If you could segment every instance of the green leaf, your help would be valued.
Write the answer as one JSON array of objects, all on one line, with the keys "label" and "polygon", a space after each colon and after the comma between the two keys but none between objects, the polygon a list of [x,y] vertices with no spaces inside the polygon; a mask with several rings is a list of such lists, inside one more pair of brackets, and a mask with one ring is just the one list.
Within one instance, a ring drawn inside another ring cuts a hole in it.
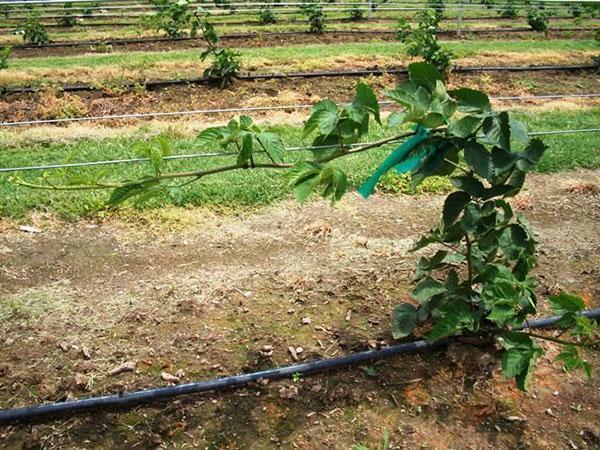
[{"label": "green leaf", "polygon": [[563,362],[564,368],[566,371],[570,371],[581,368],[584,372],[589,380],[591,377],[591,367],[589,363],[582,358],[576,346],[572,345],[568,345],[557,355],[556,360]]},{"label": "green leaf", "polygon": [[247,163],[251,160],[253,152],[253,139],[252,134],[247,132],[243,132],[242,139],[242,146],[237,159],[238,164],[243,164]]},{"label": "green leaf", "polygon": [[475,134],[481,125],[484,119],[474,116],[468,115],[461,118],[450,123],[448,127],[448,131],[451,135],[456,136],[462,138],[466,138],[471,136]]},{"label": "green leaf", "polygon": [[426,339],[431,342],[446,338],[464,329],[472,331],[477,330],[479,320],[476,312],[472,311],[469,304],[463,300],[454,300],[442,304],[434,314],[436,321]]},{"label": "green leaf", "polygon": [[527,250],[529,246],[529,237],[527,231],[520,225],[513,223],[506,227],[502,232],[499,239],[499,245],[504,255],[508,260],[513,261],[517,260],[523,252]]},{"label": "green leaf", "polygon": [[407,303],[403,303],[393,309],[392,320],[392,334],[395,339],[399,339],[410,335],[414,330],[417,320],[417,309],[412,305]]},{"label": "green leaf", "polygon": [[515,119],[511,118],[509,119],[510,131],[511,138],[524,145],[527,145],[529,142],[529,137],[527,127],[524,123]]},{"label": "green leaf", "polygon": [[440,113],[436,112],[429,112],[425,117],[420,120],[420,123],[424,126],[431,129],[439,127],[445,124],[446,119],[444,115]]},{"label": "green leaf", "polygon": [[566,293],[560,293],[562,294],[554,295],[550,296],[548,300],[550,306],[554,313],[561,315],[568,313],[577,313],[585,308],[585,303],[580,297]]},{"label": "green leaf", "polygon": [[369,110],[374,116],[376,121],[381,124],[380,111],[379,104],[375,95],[372,88],[368,85],[364,83],[358,83],[356,87],[356,94],[352,102],[353,106],[360,108],[365,108]]},{"label": "green leaf", "polygon": [[440,73],[434,65],[427,63],[423,62],[419,62],[410,64],[408,68],[409,70],[409,75],[411,80],[417,82],[426,86],[432,91],[435,89],[437,80],[444,81]]},{"label": "green leaf", "polygon": [[293,193],[296,199],[301,203],[305,201],[309,196],[314,189],[319,183],[319,179],[318,174],[311,174],[306,177],[299,183],[293,188]]},{"label": "green leaf", "polygon": [[311,115],[305,123],[304,127],[303,136],[305,137],[312,133],[314,130],[319,129],[320,134],[328,135],[334,130],[338,120],[338,108],[336,104],[330,100],[326,99],[319,102],[313,106]]},{"label": "green leaf", "polygon": [[483,197],[485,190],[485,188],[481,182],[475,178],[471,176],[460,176],[456,177],[451,177],[450,182],[456,187],[466,192],[474,197]]},{"label": "green leaf", "polygon": [[158,184],[158,182],[138,182],[124,185],[114,189],[111,194],[108,201],[108,205],[112,207],[116,206],[122,203],[128,199],[145,191]]},{"label": "green leaf", "polygon": [[274,133],[270,132],[261,132],[255,136],[262,147],[267,153],[274,162],[280,163],[284,161],[284,157],[285,147],[283,142],[280,136]]},{"label": "green leaf", "polygon": [[534,343],[532,339],[528,334],[519,332],[505,332],[502,336],[503,339],[502,344],[506,350],[502,358],[502,367],[504,376],[508,378],[514,377],[519,388],[526,392],[537,360],[543,353],[541,347]]},{"label": "green leaf", "polygon": [[388,126],[392,127],[396,127],[401,125],[405,122],[406,118],[406,113],[402,112],[392,112],[388,117],[387,122],[388,120]]},{"label": "green leaf", "polygon": [[491,158],[490,154],[484,146],[470,139],[465,145],[464,152],[464,157],[466,162],[470,166],[474,173],[487,180],[489,180],[491,175]]},{"label": "green leaf", "polygon": [[422,304],[428,301],[432,297],[439,294],[446,292],[446,288],[443,284],[436,280],[430,277],[426,277],[420,282],[416,285],[411,294],[418,302]]},{"label": "green leaf", "polygon": [[465,88],[454,90],[447,92],[450,96],[458,101],[458,111],[466,113],[485,113],[491,110],[491,104],[488,96],[481,91]]},{"label": "green leaf", "polygon": [[471,199],[471,196],[467,192],[461,191],[456,191],[447,196],[443,208],[442,221],[444,229],[447,229],[454,224],[464,209]]},{"label": "green leaf", "polygon": [[201,143],[205,143],[209,144],[218,143],[218,141],[224,137],[225,133],[229,133],[227,127],[211,127],[206,129],[205,129],[197,136],[196,141]]}]

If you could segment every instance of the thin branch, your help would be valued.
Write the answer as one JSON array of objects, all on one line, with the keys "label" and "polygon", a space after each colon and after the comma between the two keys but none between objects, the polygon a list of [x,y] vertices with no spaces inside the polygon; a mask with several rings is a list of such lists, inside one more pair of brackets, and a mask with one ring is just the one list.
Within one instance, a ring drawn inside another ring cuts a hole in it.
[{"label": "thin branch", "polygon": [[583,343],[573,342],[560,339],[553,337],[541,335],[533,333],[530,330],[530,336],[536,338],[549,341],[563,345],[571,345],[581,347],[588,348],[589,346]]},{"label": "thin branch", "polygon": [[472,243],[468,234],[468,233],[465,234],[466,246],[466,255],[467,263],[468,279],[469,289],[472,289],[473,282],[473,278],[472,255]]},{"label": "thin branch", "polygon": [[[169,179],[193,177],[197,180],[206,176],[224,172],[248,168],[248,164],[235,164],[211,169],[194,171],[166,173],[117,184],[110,184],[106,183],[91,185],[67,186],[52,186],[35,184],[16,179],[15,183],[24,186],[36,189],[69,190],[100,189],[112,189],[126,186],[130,186],[158,182]],[[415,130],[390,137],[368,144],[360,146],[346,152],[334,154],[314,161],[313,162],[319,164],[329,162],[338,158],[356,154],[394,142],[398,141],[416,134]],[[255,163],[252,168],[263,169],[287,169],[293,167],[295,164],[287,163]],[[445,130],[445,126],[431,131],[438,132]]]}]

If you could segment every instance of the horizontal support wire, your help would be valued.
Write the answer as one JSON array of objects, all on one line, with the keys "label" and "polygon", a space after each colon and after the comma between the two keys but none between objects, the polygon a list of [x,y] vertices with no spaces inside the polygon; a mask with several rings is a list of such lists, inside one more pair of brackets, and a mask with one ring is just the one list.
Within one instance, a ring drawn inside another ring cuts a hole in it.
[{"label": "horizontal support wire", "polygon": [[[125,164],[147,162],[151,160],[149,158],[141,157],[139,158],[134,158],[75,163],[58,164],[31,166],[4,168],[0,168],[0,173],[41,170],[48,170],[108,165]],[[239,155],[237,152],[213,152],[209,153],[197,153],[167,156],[162,159],[169,161],[187,159],[233,156]],[[555,130],[551,130],[535,132],[530,132],[528,136],[559,135],[568,135],[584,133],[600,132],[600,128],[589,128],[587,129]],[[284,150],[288,152],[296,152],[337,148],[337,146],[315,146],[313,147],[289,147]],[[355,148],[373,144],[373,142],[365,142],[363,143],[351,144],[350,147]]]},{"label": "horizontal support wire", "polygon": [[[197,115],[205,115],[231,113],[252,112],[258,112],[282,110],[294,110],[307,109],[311,108],[314,104],[300,104],[296,105],[267,106],[261,107],[246,107],[194,110],[188,110],[168,112],[160,112],[138,113],[92,116],[52,119],[44,119],[24,121],[4,122],[0,122],[0,127],[9,127],[68,123],[94,121],[133,119]],[[515,101],[542,100],[569,98],[600,98],[600,93],[590,93],[588,94],[553,94],[533,96],[506,96],[490,97],[491,100],[504,101],[510,100]],[[392,101],[381,101],[378,105],[383,106],[389,105],[395,103]]]}]

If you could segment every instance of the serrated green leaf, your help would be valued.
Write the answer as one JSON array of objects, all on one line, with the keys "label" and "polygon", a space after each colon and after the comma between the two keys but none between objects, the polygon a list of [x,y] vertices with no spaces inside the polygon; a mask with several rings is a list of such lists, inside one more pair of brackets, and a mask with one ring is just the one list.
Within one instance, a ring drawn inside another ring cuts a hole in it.
[{"label": "serrated green leaf", "polygon": [[364,83],[358,83],[356,87],[356,94],[353,100],[353,106],[360,108],[366,108],[374,115],[375,119],[378,123],[381,123],[380,113],[380,109],[379,104],[375,95],[372,88],[368,85]]},{"label": "serrated green leaf", "polygon": [[491,111],[491,104],[488,96],[484,92],[466,88],[457,89],[449,91],[448,94],[458,102],[458,111],[466,113],[485,113]]},{"label": "serrated green leaf", "polygon": [[410,64],[408,68],[409,70],[409,76],[412,81],[422,84],[428,87],[432,91],[435,89],[437,80],[444,81],[440,73],[434,65],[427,63],[423,62],[419,62]]},{"label": "serrated green leaf", "polygon": [[399,339],[411,335],[416,325],[417,319],[417,310],[412,304],[404,303],[394,308],[392,315],[392,334],[395,339]]},{"label": "serrated green leaf", "polygon": [[490,179],[492,167],[491,159],[491,155],[483,145],[471,140],[465,144],[464,153],[465,162],[470,166],[474,173],[487,180]]},{"label": "serrated green leaf", "polygon": [[515,119],[511,118],[509,121],[511,138],[520,143],[526,146],[529,142],[529,137],[527,127],[524,123]]},{"label": "serrated green leaf", "polygon": [[479,128],[482,124],[483,120],[481,117],[471,116],[473,115],[468,115],[460,118],[460,119],[450,122],[448,129],[448,133],[454,136],[462,138],[466,138],[475,134]]},{"label": "serrated green leaf", "polygon": [[285,146],[280,136],[274,133],[270,132],[261,132],[256,135],[256,138],[263,149],[270,157],[274,162],[280,163],[284,161]]},{"label": "serrated green leaf", "polygon": [[461,191],[456,191],[447,196],[443,208],[442,221],[444,229],[447,229],[454,224],[464,209],[471,199],[471,196],[467,192]]},{"label": "serrated green leaf", "polygon": [[579,297],[571,294],[565,293],[561,293],[556,295],[551,295],[548,299],[549,304],[551,308],[555,314],[562,315],[568,313],[577,313],[585,308],[585,302]]},{"label": "serrated green leaf", "polygon": [[430,277],[426,277],[416,285],[411,294],[418,302],[422,304],[428,301],[431,297],[445,292],[446,288],[443,284],[436,280]]}]

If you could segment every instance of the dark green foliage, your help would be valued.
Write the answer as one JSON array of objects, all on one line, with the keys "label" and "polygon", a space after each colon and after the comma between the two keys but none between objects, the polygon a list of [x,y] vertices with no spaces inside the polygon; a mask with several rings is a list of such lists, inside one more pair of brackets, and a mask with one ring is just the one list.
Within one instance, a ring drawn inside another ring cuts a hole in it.
[{"label": "dark green foliage", "polygon": [[42,24],[41,24],[37,15],[32,15],[26,22],[20,33],[22,33],[22,36],[25,43],[34,45],[38,46],[42,46],[47,44],[51,42],[49,37]]},{"label": "dark green foliage", "polygon": [[268,7],[264,7],[260,10],[259,17],[259,22],[264,25],[268,24],[272,24],[276,23],[277,20],[272,8]]},{"label": "dark green foliage", "polygon": [[209,14],[201,8],[194,8],[190,0],[152,0],[157,13],[152,16],[142,18],[142,23],[159,31],[163,31],[168,37],[175,38],[186,36],[195,37],[198,29],[201,25],[201,21]]},{"label": "dark green foliage", "polygon": [[516,19],[518,15],[518,12],[515,0],[508,0],[502,9],[498,11],[498,12],[502,18],[509,19]]},{"label": "dark green foliage", "polygon": [[309,24],[309,32],[316,34],[322,34],[325,29],[325,25],[324,21],[325,17],[321,3],[310,3],[305,6],[302,6],[303,14],[307,17]]},{"label": "dark green foliage", "polygon": [[66,27],[74,27],[76,24],[76,18],[73,12],[73,2],[66,2],[63,7],[63,14],[59,22],[60,25]]},{"label": "dark green foliage", "polygon": [[2,47],[0,50],[0,69],[7,69],[8,67],[8,61],[12,52],[12,47],[10,46],[5,46],[7,47]]},{"label": "dark green foliage", "polygon": [[398,27],[397,36],[400,41],[406,44],[406,50],[408,55],[422,57],[424,61],[433,65],[443,74],[447,75],[451,68],[452,60],[453,56],[451,52],[442,48],[438,43],[436,35],[439,24],[439,18],[434,10],[429,9],[417,12],[415,16],[418,23],[416,28],[412,29],[405,19],[401,18]]},{"label": "dark green foliage", "polygon": [[348,11],[349,13],[349,17],[350,21],[355,22],[361,21],[365,18],[363,10],[359,5],[352,5]]},{"label": "dark green foliage", "polygon": [[435,12],[435,15],[438,22],[444,18],[445,5],[443,0],[427,0],[427,7]]},{"label": "dark green foliage", "polygon": [[240,53],[231,49],[225,48],[218,48],[212,47],[201,54],[201,59],[203,60],[210,56],[213,58],[212,63],[209,67],[205,69],[203,75],[209,82],[222,88],[229,86],[237,75],[241,68]]},{"label": "dark green foliage", "polygon": [[541,32],[547,32],[549,25],[549,13],[541,8],[533,8],[528,11],[527,20],[529,25],[534,31]]}]

